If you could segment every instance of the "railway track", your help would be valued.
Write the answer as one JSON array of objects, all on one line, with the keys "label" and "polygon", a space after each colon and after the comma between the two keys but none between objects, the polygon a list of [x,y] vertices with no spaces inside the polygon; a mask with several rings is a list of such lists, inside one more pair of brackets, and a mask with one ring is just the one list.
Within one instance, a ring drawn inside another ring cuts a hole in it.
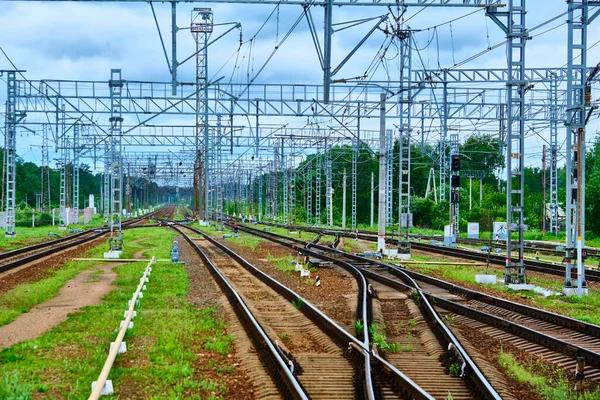
[{"label": "railway track", "polygon": [[[287,320],[290,314],[289,305],[293,300],[297,305],[299,300],[303,304],[299,310],[321,330],[320,337],[325,333],[338,348],[336,352],[341,351],[342,355],[350,361],[354,369],[354,374],[352,378],[354,393],[353,397],[347,397],[340,392],[336,394],[326,394],[318,389],[316,398],[353,398],[401,398],[432,399],[429,395],[402,373],[376,353],[369,352],[369,337],[366,329],[357,333],[355,337],[340,327],[328,317],[305,300],[292,291],[248,263],[221,243],[203,234],[205,239],[215,244],[247,268],[254,276],[259,278],[273,289],[286,297],[286,303],[287,310],[277,310],[271,313],[271,317],[280,320],[282,317]],[[365,291],[360,290],[358,296],[357,317],[361,319],[368,299],[366,295],[367,286],[364,280]],[[325,365],[315,368],[320,373],[308,375],[314,377],[314,382],[323,381],[328,381],[327,371],[335,371]],[[283,323],[284,329],[290,329],[293,333],[297,326],[301,326],[301,331],[306,333],[308,324],[296,320],[292,325],[287,321],[274,323],[275,327]],[[300,353],[301,358],[294,354],[295,359],[307,362],[319,362],[320,357]],[[338,373],[331,382],[337,382],[342,379]],[[326,393],[334,393],[340,389],[329,388]],[[197,234],[202,234],[197,230],[187,227]],[[355,273],[361,274],[355,268],[351,267]],[[312,327],[309,332],[315,332]],[[304,384],[303,377],[299,379]],[[347,376],[344,381],[349,382]],[[367,326],[366,322],[362,323]],[[313,381],[312,377],[309,382]]]},{"label": "railway track", "polygon": [[[307,393],[291,370],[289,363],[291,359],[284,354],[274,341],[273,342],[244,299],[221,270],[209,256],[211,253],[202,248],[208,246],[214,253],[218,250],[204,238],[200,239],[192,238],[189,233],[197,237],[198,233],[190,228],[178,226],[169,226],[183,236],[201,258],[211,274],[225,295],[253,344],[248,349],[248,353],[258,356],[261,365],[252,365],[254,385],[257,390],[257,395],[266,398],[278,398],[279,396],[296,399],[308,399]],[[231,261],[221,254],[216,261],[225,260],[227,264],[232,265]],[[239,270],[238,283],[243,279],[244,274]],[[257,287],[257,293],[264,289]]]},{"label": "railway track", "polygon": [[[489,259],[487,253],[476,251],[445,247],[411,241],[411,247],[418,250],[471,260],[485,262]],[[371,234],[359,233],[341,230],[343,231],[301,226],[293,226],[294,229],[298,229],[319,234],[331,235],[352,238],[375,242],[377,241],[377,237]],[[529,270],[548,274],[556,276],[564,276],[565,270],[564,265],[532,260],[525,260],[523,265]],[[600,271],[587,268],[586,271],[586,280],[591,281],[600,282]],[[490,264],[504,266],[506,262],[505,256],[490,254],[489,257]],[[387,238],[388,243],[398,243],[395,239]],[[267,225],[280,226],[272,223],[262,223]]]},{"label": "railway track", "polygon": [[[524,251],[534,253],[538,250],[540,254],[552,255],[561,257],[565,254],[564,250],[556,250],[557,244],[553,243],[547,243],[540,241],[529,240],[524,242]],[[490,246],[505,249],[506,245],[504,241],[500,242],[496,242],[492,240],[477,239],[471,238],[458,238],[456,243],[479,246]],[[377,236],[377,232],[368,230],[337,229],[332,231],[353,235],[357,233],[361,235]],[[443,236],[410,234],[411,239],[422,240],[434,240],[438,241],[443,240]],[[591,247],[587,247],[587,253],[588,257],[593,257],[600,258],[600,249]],[[386,234],[387,239],[394,239],[393,235]],[[514,245],[519,244],[515,241],[512,241]],[[564,247],[562,244],[559,245]]]},{"label": "railway track", "polygon": [[[302,371],[296,376],[308,397],[326,399],[353,398],[360,388],[356,387],[355,367],[350,359],[346,342],[341,345],[330,338],[323,330],[300,310],[304,305],[302,300],[295,300],[294,304],[281,294],[258,279],[246,266],[241,264],[215,243],[206,238],[193,240],[238,293],[274,344],[280,348],[282,353],[289,355],[288,359],[292,362],[296,371]],[[183,232],[188,231],[198,234],[189,228],[182,228]]]},{"label": "railway track", "polygon": [[[406,295],[398,296],[398,289],[388,286],[387,291],[382,288],[375,289],[379,296],[379,302],[384,302],[381,307],[382,311],[373,316],[374,321],[369,330],[388,323],[396,324],[392,316],[400,308],[407,309],[415,323],[414,328],[417,338],[410,343],[410,351],[382,351],[389,362],[404,373],[434,398],[447,398],[449,393],[456,399],[468,399],[476,397],[491,398],[500,398],[500,396],[477,365],[469,356],[460,343],[436,313],[431,303],[425,298],[417,308],[411,297]],[[308,243],[267,232],[261,231],[245,226],[239,226],[240,229],[291,248],[299,249],[306,254],[341,265],[352,265],[365,272],[361,264],[351,257],[343,257],[343,252],[313,243]],[[449,345],[455,348],[458,356],[465,364],[467,379],[463,380],[455,377],[448,376],[437,358],[446,354]],[[406,346],[401,339],[390,335],[389,339],[401,346]],[[490,370],[487,375],[494,375],[499,382],[499,373]],[[510,398],[508,389],[504,388],[502,397]],[[366,277],[371,281],[371,277],[367,271]],[[385,307],[392,303],[393,307]]]},{"label": "railway track", "polygon": [[399,290],[412,290],[421,289],[421,294],[427,297],[443,315],[451,315],[452,319],[456,318],[456,324],[465,329],[471,329],[535,355],[560,368],[575,370],[577,358],[584,358],[586,366],[584,372],[587,379],[600,383],[600,327],[560,315],[475,291],[435,278],[384,263],[335,250],[331,250],[343,257],[354,261],[369,278],[394,286]]},{"label": "railway track", "polygon": [[[57,253],[69,250],[84,244],[89,243],[106,235],[109,231],[107,227],[102,227],[67,236],[53,240],[40,243],[6,252],[0,254],[0,274],[38,260],[45,257],[56,255]],[[124,229],[128,229],[138,227],[137,224],[146,219],[154,216],[161,211],[158,210],[143,217],[125,221],[122,225]]]}]

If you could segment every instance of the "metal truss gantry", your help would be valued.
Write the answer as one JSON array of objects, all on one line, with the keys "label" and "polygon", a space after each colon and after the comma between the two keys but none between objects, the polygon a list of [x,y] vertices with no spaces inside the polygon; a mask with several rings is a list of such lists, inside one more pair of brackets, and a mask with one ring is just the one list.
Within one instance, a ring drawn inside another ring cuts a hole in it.
[{"label": "metal truss gantry", "polygon": [[412,86],[412,49],[415,44],[410,30],[403,30],[401,25],[398,25],[396,32],[397,39],[399,40],[400,74],[399,78],[400,86],[398,97],[399,135],[399,174],[398,203],[398,252],[406,257],[410,252],[410,228],[412,224],[412,215],[410,211],[410,178],[411,156],[411,144],[412,122],[411,117],[413,105]]},{"label": "metal truss gantry", "polygon": [[209,123],[208,88],[208,54],[207,47],[208,39],[213,30],[213,11],[209,8],[194,8],[192,12],[190,29],[196,43],[196,64],[195,95],[196,105],[195,109],[196,125],[195,145],[196,149],[196,165],[194,175],[194,217],[204,220],[208,220],[209,206],[209,178],[210,162]]},{"label": "metal truss gantry", "polygon": [[[588,8],[591,1],[585,0],[568,0],[568,17],[567,24],[568,28],[567,105],[567,113],[565,123],[567,132],[566,145],[567,149],[566,156],[567,191],[566,208],[566,235],[565,258],[566,263],[564,289],[566,294],[575,294],[575,289],[579,298],[587,292],[587,286],[585,278],[585,262],[584,257],[585,245],[585,130],[587,109],[590,108],[592,75],[587,76],[587,26],[599,13],[597,12],[590,18]],[[577,277],[574,281],[572,274],[574,267],[577,272]]]},{"label": "metal truss gantry", "polygon": [[122,126],[123,120],[121,106],[121,101],[123,85],[120,69],[111,69],[111,78],[109,82],[109,86],[111,95],[111,115],[109,121],[111,127],[109,131],[110,149],[110,173],[111,177],[110,198],[110,219],[109,223],[111,235],[110,242],[110,251],[122,251],[122,228],[121,224],[123,216],[122,181],[123,174],[122,167]]},{"label": "metal truss gantry", "polygon": [[455,248],[459,234],[460,196],[460,172],[459,137],[459,133],[453,133],[448,136],[450,136],[450,161],[451,165],[450,200],[450,224],[451,230],[450,235],[450,246]]},{"label": "metal truss gantry", "polygon": [[73,152],[73,160],[72,165],[73,177],[72,181],[73,185],[73,196],[72,205],[73,213],[75,220],[70,222],[77,224],[79,221],[79,197],[80,199],[79,190],[80,181],[79,176],[79,165],[80,143],[79,139],[80,133],[80,125],[76,123],[73,126],[73,146],[72,144]]},{"label": "metal truss gantry", "polygon": [[[566,107],[556,105],[565,92],[555,87],[557,101],[541,101],[539,96],[525,99],[526,84],[535,80],[544,80],[549,78],[542,72],[529,73],[519,61],[509,60],[508,70],[456,71],[447,70],[443,74],[420,71],[409,71],[408,75],[414,84],[407,87],[419,87],[414,95],[409,93],[405,99],[402,89],[398,95],[399,105],[406,105],[406,109],[400,112],[401,122],[404,114],[410,119],[411,115],[424,126],[425,119],[445,119],[440,130],[447,133],[450,121],[494,121],[503,115],[502,109],[507,102],[510,106],[507,115],[509,122],[508,142],[516,149],[509,150],[509,163],[513,153],[518,155],[519,165],[516,170],[522,169],[523,148],[519,139],[524,133],[521,124],[525,118],[534,121],[548,121],[548,114],[552,114],[550,127],[566,113]],[[365,105],[365,118],[375,118],[379,102],[376,95],[380,89],[375,85],[369,87],[365,86],[353,93],[357,86],[350,88],[345,88],[330,84],[326,78],[326,91],[319,85],[254,85],[249,89],[242,84],[225,87],[204,83],[204,97],[206,105],[203,111],[208,115],[217,115],[217,102],[226,116],[245,115],[256,109],[256,116],[288,116],[316,118],[352,116],[358,118],[361,108],[360,103]],[[179,96],[166,96],[166,87],[174,83],[134,82],[123,82],[124,86],[121,107],[123,113],[140,116],[144,114],[185,115],[198,115],[199,106],[193,107],[193,100],[202,86],[197,83],[193,92],[186,92],[182,86]],[[106,93],[100,90],[90,92],[90,87],[95,88],[97,83],[62,83],[58,81],[44,81],[39,87],[48,86],[50,93],[59,93],[67,102],[69,107],[74,106],[67,113],[80,111],[87,115],[112,114],[112,109],[107,108]],[[519,13],[518,8],[524,9],[524,2],[512,1],[510,5],[511,10],[506,15],[509,21],[505,26],[509,39],[509,48],[524,53],[515,42],[524,43],[522,36],[527,34],[523,25],[522,32],[512,28],[519,25],[521,16],[524,24],[524,11]],[[273,172],[282,171],[284,180],[282,209],[292,214],[293,201],[292,190],[294,186],[284,157],[293,158],[285,153],[281,145],[281,160],[272,164]],[[434,100],[436,95],[415,105],[417,97],[424,94],[423,85],[442,78],[445,93],[443,110]],[[486,81],[486,76],[488,82],[504,83],[508,80],[510,89],[506,99],[500,94],[504,89],[495,88],[485,89],[470,89],[465,86],[449,89],[448,85]],[[413,4],[402,4],[413,6],[461,6],[494,5],[498,2],[458,1],[444,1],[426,3],[419,1]],[[29,109],[46,113],[44,99],[20,94],[16,97]],[[203,198],[207,214],[217,192],[214,187],[218,180],[206,178]],[[222,152],[215,145],[221,146],[222,135],[218,133],[213,144],[207,136],[211,134],[207,115],[204,121],[204,148],[214,147],[220,158]],[[278,212],[278,179],[278,173],[268,178],[274,218]],[[331,0],[318,3],[330,8],[329,19],[332,5],[386,5],[363,1],[349,2]],[[518,193],[514,192],[513,206],[518,229],[522,231],[522,200],[520,215]],[[207,153],[203,167],[208,177],[210,171],[221,170],[221,166],[211,164]],[[135,137],[125,135],[124,139],[132,142],[147,140],[148,135],[142,133]],[[562,69],[554,69],[560,83],[568,79]],[[326,202],[330,207],[331,189],[331,180],[326,185]],[[253,192],[238,185],[238,195],[246,189],[245,197],[254,199]],[[315,205],[320,217],[320,179],[316,186],[319,193]],[[127,133],[152,129],[142,122],[138,127]],[[244,138],[239,137],[235,146],[243,147],[242,141],[250,142],[253,137]],[[355,185],[353,180],[353,226],[355,226]],[[253,142],[258,150],[259,143],[267,143],[278,138],[265,140],[261,138]],[[325,159],[326,179],[331,177],[331,167]],[[231,157],[223,163],[233,163],[226,167],[231,169],[236,157]],[[284,1],[280,4],[308,4],[304,2]],[[442,160],[442,171],[444,175],[448,164],[446,160]],[[176,61],[173,62],[173,79],[176,83]],[[312,190],[308,190],[308,204],[312,205]],[[267,1],[250,0],[249,3],[271,4]],[[487,8],[491,15],[503,16],[491,9],[496,6]],[[400,82],[390,83],[401,89],[403,84],[401,78]],[[548,92],[528,89],[529,94]],[[413,127],[410,121],[406,128],[409,133]],[[256,128],[255,134],[258,139],[261,132]],[[328,154],[329,144],[325,146],[324,154]],[[513,189],[522,193],[523,186]],[[321,175],[321,166],[317,166],[317,173]],[[396,118],[396,115],[386,115],[385,118]],[[245,95],[238,98],[236,94],[241,92]],[[332,106],[326,108],[321,105],[328,103]],[[249,177],[248,187],[253,187]],[[165,143],[172,139],[162,138]],[[328,224],[333,223],[328,215]],[[234,144],[232,128],[232,150]],[[509,177],[513,169],[509,167]],[[309,184],[305,189],[313,189]],[[263,210],[259,206],[259,216]],[[506,256],[510,260],[510,250]],[[424,74],[420,81],[419,73]],[[79,85],[79,91],[73,91]],[[262,182],[262,173],[258,180]],[[263,195],[259,195],[259,204]],[[173,10],[176,2],[172,2]],[[263,187],[260,183],[260,193]],[[182,134],[183,139],[188,135]],[[175,59],[175,45],[173,49]]]},{"label": "metal truss gantry", "polygon": [[[495,7],[488,7],[487,12],[494,22],[506,33],[507,39],[507,110],[506,158],[507,162],[507,229],[505,279],[505,284],[518,283],[525,283],[524,250],[524,232],[527,228],[524,223],[524,191],[525,145],[525,122],[526,92],[528,88],[525,72],[525,46],[528,36],[525,20],[526,10],[526,0],[508,0],[508,12],[498,12]],[[512,241],[512,232],[517,232],[518,240],[515,246]],[[506,24],[502,22],[499,17],[506,17]]]},{"label": "metal truss gantry", "polygon": [[0,71],[1,72],[6,72],[7,76],[7,95],[5,121],[5,183],[6,187],[5,220],[5,235],[7,238],[16,236],[15,221],[16,223],[16,130],[17,125],[24,115],[17,110],[16,74],[22,71],[9,70],[11,71]]}]

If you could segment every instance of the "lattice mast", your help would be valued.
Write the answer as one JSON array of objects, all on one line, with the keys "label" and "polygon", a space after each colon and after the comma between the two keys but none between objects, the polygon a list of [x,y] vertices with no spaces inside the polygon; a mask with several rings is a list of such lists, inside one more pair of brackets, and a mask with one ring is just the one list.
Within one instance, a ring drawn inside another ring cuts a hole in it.
[{"label": "lattice mast", "polygon": [[550,196],[549,207],[549,213],[550,219],[549,228],[551,233],[558,234],[559,227],[558,214],[558,192],[557,169],[558,145],[558,77],[554,73],[550,85],[550,140],[549,144],[550,166],[550,188],[549,192]]},{"label": "lattice mast", "polygon": [[41,178],[41,206],[42,212],[51,212],[50,175],[50,165],[49,150],[48,125],[43,123],[42,130],[42,155]]},{"label": "lattice mast", "polygon": [[16,127],[19,118],[19,114],[16,109],[17,105],[16,93],[17,89],[16,71],[7,71],[7,93],[5,123],[5,163],[4,168],[6,189],[5,190],[6,197],[5,206],[6,215],[5,224],[5,237],[16,237],[15,221],[16,203]]},{"label": "lattice mast", "polygon": [[[508,65],[507,124],[507,229],[505,283],[525,283],[524,248],[524,232],[526,228],[524,221],[524,168],[525,160],[524,156],[525,148],[525,95],[527,84],[525,80],[525,46],[528,35],[525,21],[526,11],[526,0],[510,0],[507,28],[508,48]],[[511,233],[517,231],[518,241],[516,245],[512,244]],[[512,255],[513,247],[515,247],[516,254]]]},{"label": "lattice mast", "polygon": [[71,222],[77,224],[79,221],[79,185],[80,187],[79,170],[80,140],[80,125],[76,123],[73,127],[73,160],[72,164],[73,176],[73,194],[72,192],[73,198],[72,203],[73,213],[75,220]]},{"label": "lattice mast", "polygon": [[110,155],[110,148],[109,143],[107,138],[104,150],[104,165],[102,198],[102,202],[104,221],[107,225],[110,218]]},{"label": "lattice mast", "polygon": [[194,188],[194,213],[196,218],[207,220],[208,216],[209,155],[208,108],[208,56],[207,47],[208,39],[213,30],[213,13],[211,8],[193,8],[191,15],[191,31],[196,43],[196,126],[195,149]]},{"label": "lattice mast", "polygon": [[121,156],[122,150],[122,103],[121,103],[123,83],[120,69],[111,69],[111,78],[109,82],[111,109],[110,126],[109,131],[110,153],[110,171],[111,175],[110,202],[110,228],[111,232],[110,245],[111,251],[120,251],[122,248],[121,226],[122,218],[122,160]]},{"label": "lattice mast", "polygon": [[[564,288],[571,291],[576,287],[578,296],[582,296],[587,288],[585,277],[585,266],[583,257],[585,244],[585,138],[586,108],[590,106],[591,94],[591,87],[586,76],[587,48],[587,27],[590,21],[588,14],[588,0],[569,0],[568,5],[568,26],[567,111],[566,122],[567,134],[566,145],[567,149],[566,156],[567,191],[566,212],[566,239],[565,256],[566,266]],[[572,271],[575,267],[577,272],[576,281],[572,276]]]},{"label": "lattice mast", "polygon": [[398,250],[399,254],[410,254],[410,228],[412,221],[410,210],[410,192],[411,144],[411,131],[412,85],[411,78],[412,72],[411,49],[411,43],[412,37],[409,30],[404,30],[398,25],[396,34],[400,43],[400,92],[398,98],[399,130],[399,186],[398,197],[399,201],[398,206]]}]

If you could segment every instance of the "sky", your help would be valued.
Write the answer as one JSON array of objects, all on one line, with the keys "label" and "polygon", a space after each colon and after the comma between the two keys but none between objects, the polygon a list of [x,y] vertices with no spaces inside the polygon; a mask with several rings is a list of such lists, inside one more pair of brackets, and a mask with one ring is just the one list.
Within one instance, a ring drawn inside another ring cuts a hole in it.
[{"label": "sky", "polygon": [[[170,81],[170,75],[149,3],[114,2],[0,1],[0,46],[27,79],[108,80],[111,68],[122,68],[123,79],[146,81]],[[242,29],[232,31],[209,48],[209,76],[213,79],[223,76],[226,81],[246,82],[250,75],[262,83],[291,83],[322,84],[322,72],[306,21],[302,20],[268,61],[278,42],[284,38],[303,11],[299,5],[281,5],[217,4],[199,2],[179,4],[177,8],[178,36],[178,60],[182,61],[194,52],[195,42],[188,28],[192,7],[212,7],[215,24],[239,22]],[[484,13],[483,8],[409,7],[405,14],[419,50],[413,52],[413,68],[450,68],[504,40],[504,33]],[[527,44],[526,67],[563,67],[567,61],[566,35],[566,2],[554,0],[527,0],[526,26],[533,28],[558,16],[555,20],[535,30]],[[385,34],[378,29],[364,44],[335,77],[349,78],[364,75],[385,39]],[[333,37],[332,65],[337,65],[373,25],[373,21],[336,32]],[[384,15],[388,10],[383,7],[345,7],[334,7],[333,24]],[[40,133],[20,129],[17,144],[18,153],[28,161],[41,162]],[[506,68],[506,48],[502,46],[466,63],[463,68]],[[526,145],[528,165],[540,166],[542,145],[548,141],[548,131],[542,129],[534,134],[530,132]],[[154,7],[169,58],[171,54],[171,4],[156,3]],[[600,22],[594,21],[589,28],[588,66],[596,65],[600,60],[600,46],[596,46],[600,33]],[[380,80],[396,77],[394,51],[393,47],[386,55],[387,59],[369,78]],[[185,82],[194,82],[194,63],[191,59],[180,67],[179,78]],[[318,32],[323,30],[323,7],[313,7],[312,13]],[[0,69],[12,69],[9,60],[0,53]],[[231,26],[217,26],[211,37],[216,38]],[[595,115],[591,120],[589,131],[596,132],[598,123]],[[281,119],[266,117],[262,123],[283,123]],[[171,118],[167,121],[193,124],[193,120]],[[288,121],[292,126],[304,126],[304,119]],[[559,143],[564,143],[565,129],[559,126]],[[0,89],[0,102],[4,103],[6,97],[4,89]],[[377,120],[365,123],[376,130]],[[266,61],[265,69],[255,76]],[[335,25],[336,30],[345,25]]]}]

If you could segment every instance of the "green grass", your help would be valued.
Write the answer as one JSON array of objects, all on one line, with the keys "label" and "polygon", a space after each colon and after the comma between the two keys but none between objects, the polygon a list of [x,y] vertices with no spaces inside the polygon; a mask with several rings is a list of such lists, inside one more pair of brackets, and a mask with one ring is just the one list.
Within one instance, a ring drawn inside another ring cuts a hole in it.
[{"label": "green grass", "polygon": [[[520,382],[528,385],[543,397],[547,399],[561,400],[564,399],[581,399],[585,400],[600,399],[600,391],[577,393],[571,390],[567,379],[564,373],[561,369],[555,368],[550,371],[550,367],[546,365],[532,360],[526,364],[522,364],[510,354],[502,351],[499,356],[498,363],[510,377]],[[541,371],[544,375],[539,375]]]},{"label": "green grass", "polygon": [[385,334],[385,327],[382,325],[371,324],[369,327],[369,332],[373,343],[377,344],[378,348],[382,350],[388,351],[392,353],[396,353],[400,351],[408,352],[412,351],[412,347],[409,345],[402,346],[398,343],[389,343]]},{"label": "green grass", "polygon": [[[10,323],[23,313],[28,312],[31,308],[48,300],[56,295],[66,282],[73,278],[79,273],[87,269],[92,269],[97,262],[89,261],[67,261],[61,268],[51,272],[50,276],[39,281],[20,285],[0,296],[0,326]],[[141,250],[145,250],[144,255],[149,258],[151,254],[156,254],[158,258],[168,258],[173,236],[172,232],[165,235],[165,230],[150,228],[140,228],[138,229],[124,231],[124,246],[122,258],[133,258],[134,254]],[[84,258],[101,258],[108,245],[100,245],[85,252]],[[98,270],[93,273],[100,274],[103,272]],[[157,252],[157,248],[162,249]]]},{"label": "green grass", "polygon": [[[214,309],[199,310],[187,304],[185,298],[189,284],[183,265],[156,262],[132,329],[126,335],[128,351],[118,356],[110,376],[116,389],[115,398],[119,395],[119,388],[126,386],[151,398],[227,398],[225,375],[236,371],[227,363],[233,339],[226,331],[226,325]],[[145,267],[146,263],[129,263],[115,269],[118,276],[114,284],[116,289],[104,298],[102,303],[71,314],[68,320],[36,339],[18,344],[0,352],[0,399],[31,399],[37,392],[48,392],[45,396],[72,399],[86,398],[90,392],[91,382],[96,380],[106,358],[109,343],[114,340],[119,321]],[[170,250],[170,243],[175,233],[164,229],[149,228],[130,231],[133,236],[151,235],[147,243],[141,242],[136,245],[146,248],[148,255],[155,254],[159,257]],[[201,353],[215,354],[215,357],[197,357]],[[136,250],[132,243],[130,251]]]},{"label": "green grass", "polygon": [[[501,281],[494,285],[482,285],[489,289],[531,300],[536,306],[574,318],[585,322],[600,325],[600,313],[600,290],[589,288],[589,296],[580,298],[573,296],[569,297],[561,296],[553,296],[545,297],[534,292],[514,291],[505,286]],[[475,275],[483,273],[484,267],[473,267],[461,265],[445,265],[441,266],[429,264],[410,264],[410,268],[419,272],[437,277],[478,285],[475,280]],[[562,292],[562,283],[556,280],[533,277],[529,277],[529,283],[558,292]],[[410,256],[414,260],[429,261],[430,257],[416,256]],[[502,277],[502,270],[497,269],[490,269],[490,273]]]},{"label": "green grass", "polygon": [[258,245],[263,242],[263,239],[259,237],[253,236],[249,234],[244,234],[240,233],[240,236],[237,238],[232,237],[226,240],[234,243],[240,246],[249,248],[255,251]]},{"label": "green grass", "polygon": [[[55,233],[61,236],[69,235],[68,230],[58,230],[58,218],[56,221],[56,226],[26,227],[16,227],[16,236],[11,238],[5,238],[3,234],[0,237],[0,250],[5,251],[23,247],[48,240],[54,239],[47,236],[50,233]],[[104,225],[104,221],[102,215],[95,215],[93,219],[89,224],[69,225],[69,229],[75,228],[84,229],[88,229]]]},{"label": "green grass", "polygon": [[290,255],[281,257],[274,257],[268,252],[266,260],[272,263],[278,269],[283,272],[291,273],[295,272],[295,265],[291,262],[296,259],[295,257]]}]

